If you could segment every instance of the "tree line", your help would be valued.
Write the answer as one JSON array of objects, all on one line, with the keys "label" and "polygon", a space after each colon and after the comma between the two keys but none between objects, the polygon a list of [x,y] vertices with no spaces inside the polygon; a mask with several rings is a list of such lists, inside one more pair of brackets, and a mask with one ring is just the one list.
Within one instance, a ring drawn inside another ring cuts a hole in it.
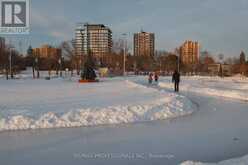
[{"label": "tree line", "polygon": [[[67,68],[71,73],[71,75],[78,74],[79,76],[85,61],[84,56],[76,56],[73,41],[64,41],[57,47],[61,49],[62,55],[61,57],[45,58],[35,56],[34,52],[32,47],[30,46],[27,51],[24,55],[14,49],[11,49],[12,45],[5,45],[5,47],[0,47],[0,73],[5,73],[7,78],[16,74],[23,70],[27,67],[31,67],[33,71],[33,76],[39,78],[39,70],[53,71],[55,70],[58,75]],[[159,72],[166,75],[172,73],[176,70],[180,69],[180,72],[185,73],[189,73],[200,74],[209,72],[208,67],[213,64],[220,63],[224,65],[230,65],[232,69],[232,73],[235,74],[239,73],[248,76],[248,63],[246,60],[246,56],[244,52],[241,52],[239,58],[227,58],[221,62],[216,60],[213,55],[206,51],[202,52],[202,55],[199,60],[199,63],[195,64],[183,64],[175,53],[167,52],[165,51],[155,52],[155,56],[151,57],[147,56],[134,56],[129,53],[127,53],[126,57],[126,71],[133,72],[137,74],[153,71]],[[94,68],[97,69],[103,67],[107,67],[111,73],[115,75],[119,75],[123,73],[124,49],[122,43],[114,43],[113,46],[113,50],[112,52],[101,57],[93,57],[94,63],[95,63]],[[11,63],[10,60],[10,53],[11,55]],[[129,48],[126,48],[128,52]],[[10,67],[12,68],[10,71]]]}]

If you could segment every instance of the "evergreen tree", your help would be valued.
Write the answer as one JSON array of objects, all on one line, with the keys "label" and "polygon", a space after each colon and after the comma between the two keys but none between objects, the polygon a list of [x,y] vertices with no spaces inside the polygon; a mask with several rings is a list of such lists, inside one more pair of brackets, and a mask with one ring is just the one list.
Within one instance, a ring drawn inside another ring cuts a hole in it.
[{"label": "evergreen tree", "polygon": [[244,52],[242,51],[240,55],[240,64],[245,64],[246,62],[246,57]]},{"label": "evergreen tree", "polygon": [[33,54],[33,50],[31,44],[28,48],[27,53],[28,56],[32,56]]},{"label": "evergreen tree", "polygon": [[28,64],[29,66],[31,62],[32,64],[32,68],[33,78],[35,78],[35,70],[36,62],[35,61],[33,49],[31,45],[30,45],[27,50],[27,56],[26,61]]},{"label": "evergreen tree", "polygon": [[84,65],[83,72],[81,75],[81,79],[84,80],[95,80],[97,76],[96,75],[95,71],[94,70],[95,64],[91,54],[91,52],[89,52],[87,56],[86,61]]}]

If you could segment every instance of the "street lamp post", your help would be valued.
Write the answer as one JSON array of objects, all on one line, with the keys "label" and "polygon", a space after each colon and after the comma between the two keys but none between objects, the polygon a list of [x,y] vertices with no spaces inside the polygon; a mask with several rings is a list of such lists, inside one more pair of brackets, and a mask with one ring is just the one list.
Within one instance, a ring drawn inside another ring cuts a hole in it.
[{"label": "street lamp post", "polygon": [[220,74],[221,78],[223,78],[223,63],[224,55],[222,54],[217,55],[219,56],[220,64],[220,71],[221,69]]},{"label": "street lamp post", "polygon": [[11,77],[11,80],[13,78],[12,69],[12,56],[11,47],[8,49],[10,49],[9,54],[9,69]]},{"label": "street lamp post", "polygon": [[39,61],[37,56],[35,59],[36,66],[37,76],[38,80],[40,76],[39,73]]},{"label": "street lamp post", "polygon": [[162,73],[162,65],[161,60],[159,60],[159,64],[160,74]]},{"label": "street lamp post", "polygon": [[123,50],[124,52],[123,59],[123,76],[126,76],[126,49],[127,43],[126,38],[127,34],[125,33],[121,34],[124,36],[124,41],[123,48],[124,46]]},{"label": "street lamp post", "polygon": [[9,53],[9,69],[11,77],[12,80],[14,78],[12,64],[12,50],[13,46],[12,48],[10,44],[10,46],[9,50],[10,48]]},{"label": "street lamp post", "polygon": [[59,67],[60,73],[60,77],[62,77],[62,60],[60,56],[58,63],[59,61]]},{"label": "street lamp post", "polygon": [[[12,48],[14,48],[11,43],[11,38],[9,41],[9,70],[11,78],[12,80],[14,77],[12,69]],[[7,72],[8,72],[8,71],[7,70]]]},{"label": "street lamp post", "polygon": [[177,51],[176,49],[177,62],[177,69],[179,73],[180,71],[180,55]]}]

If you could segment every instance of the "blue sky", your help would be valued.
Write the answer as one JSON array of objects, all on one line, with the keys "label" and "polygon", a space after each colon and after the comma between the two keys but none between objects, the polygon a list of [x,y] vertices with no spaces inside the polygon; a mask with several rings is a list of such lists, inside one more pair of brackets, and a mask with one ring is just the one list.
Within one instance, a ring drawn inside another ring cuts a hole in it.
[{"label": "blue sky", "polygon": [[102,23],[112,28],[114,40],[120,38],[122,33],[128,33],[130,47],[132,44],[132,35],[142,29],[149,32],[154,32],[156,37],[156,49],[163,50],[172,51],[187,39],[198,40],[202,46],[202,50],[206,49],[215,54],[223,53],[227,57],[234,56],[238,57],[242,49],[248,54],[248,0],[31,0],[31,34],[24,36],[13,36],[8,38],[12,38],[12,42],[16,44],[17,48],[20,49],[17,43],[21,40],[23,41],[22,46],[24,50],[30,44],[34,47],[47,43],[54,45],[58,45],[62,41],[74,38],[74,29],[77,22]]}]

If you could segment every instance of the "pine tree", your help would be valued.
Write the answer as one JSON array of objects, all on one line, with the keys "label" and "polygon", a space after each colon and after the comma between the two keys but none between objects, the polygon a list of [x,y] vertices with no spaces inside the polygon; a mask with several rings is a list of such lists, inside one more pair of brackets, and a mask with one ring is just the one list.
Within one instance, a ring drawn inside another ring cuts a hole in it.
[{"label": "pine tree", "polygon": [[246,62],[246,57],[244,52],[242,51],[240,55],[240,64],[245,64]]},{"label": "pine tree", "polygon": [[33,78],[35,78],[35,60],[33,56],[33,50],[31,45],[30,45],[27,51],[28,58],[29,57],[33,58],[32,59],[32,68]]},{"label": "pine tree", "polygon": [[89,52],[87,56],[86,61],[84,65],[83,73],[81,75],[81,79],[84,80],[95,80],[97,76],[96,75],[95,71],[94,70],[95,64],[93,59],[92,56],[91,52]]}]

